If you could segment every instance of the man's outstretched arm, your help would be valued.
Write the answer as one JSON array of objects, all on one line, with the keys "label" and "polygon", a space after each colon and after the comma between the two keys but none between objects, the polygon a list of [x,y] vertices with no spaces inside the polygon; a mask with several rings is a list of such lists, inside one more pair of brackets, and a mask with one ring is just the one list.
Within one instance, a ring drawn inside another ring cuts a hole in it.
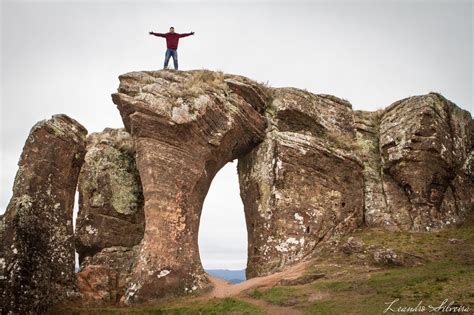
[{"label": "man's outstretched arm", "polygon": [[149,34],[152,35],[160,37],[166,37],[166,35],[162,33],[157,33],[150,31]]},{"label": "man's outstretched arm", "polygon": [[182,37],[186,37],[192,35],[194,35],[194,32],[189,32],[191,33],[187,33],[179,34],[180,39]]}]

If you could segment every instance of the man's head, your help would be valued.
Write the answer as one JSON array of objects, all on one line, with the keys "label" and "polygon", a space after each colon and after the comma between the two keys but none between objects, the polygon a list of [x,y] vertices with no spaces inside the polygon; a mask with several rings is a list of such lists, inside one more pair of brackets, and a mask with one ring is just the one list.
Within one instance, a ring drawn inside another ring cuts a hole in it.
[{"label": "man's head", "polygon": [[169,31],[170,33],[174,33],[175,32],[174,27],[170,27]]}]

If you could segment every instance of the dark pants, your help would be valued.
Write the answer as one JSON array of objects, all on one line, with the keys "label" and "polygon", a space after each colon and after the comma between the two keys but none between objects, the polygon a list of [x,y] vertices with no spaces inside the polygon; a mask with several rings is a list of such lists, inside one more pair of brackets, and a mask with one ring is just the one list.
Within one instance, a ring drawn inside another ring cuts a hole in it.
[{"label": "dark pants", "polygon": [[169,47],[166,51],[165,55],[164,68],[164,69],[168,68],[168,65],[170,57],[173,57],[174,67],[175,70],[178,70],[178,59],[177,50],[175,49],[169,49]]}]

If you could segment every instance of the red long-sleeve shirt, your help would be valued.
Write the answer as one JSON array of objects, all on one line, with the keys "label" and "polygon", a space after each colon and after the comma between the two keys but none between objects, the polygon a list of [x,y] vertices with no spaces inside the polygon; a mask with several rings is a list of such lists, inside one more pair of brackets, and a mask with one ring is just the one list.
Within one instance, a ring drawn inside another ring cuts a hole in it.
[{"label": "red long-sleeve shirt", "polygon": [[176,49],[178,48],[179,38],[189,36],[193,34],[191,33],[185,33],[181,34],[177,33],[169,33],[171,32],[165,33],[157,33],[151,32],[151,34],[159,37],[163,37],[166,38],[167,46],[167,48],[172,49]]}]

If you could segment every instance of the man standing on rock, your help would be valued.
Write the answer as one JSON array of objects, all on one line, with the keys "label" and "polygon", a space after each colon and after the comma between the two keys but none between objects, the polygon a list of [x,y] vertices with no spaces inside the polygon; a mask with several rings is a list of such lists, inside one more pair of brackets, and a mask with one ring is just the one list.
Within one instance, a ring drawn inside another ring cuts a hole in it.
[{"label": "man standing on rock", "polygon": [[174,27],[170,27],[169,32],[164,34],[162,33],[149,32],[150,35],[153,35],[166,38],[167,45],[167,49],[165,54],[164,69],[167,69],[170,57],[173,57],[174,67],[175,70],[178,70],[178,58],[177,51],[179,40],[182,37],[191,36],[189,35],[194,35],[194,32],[180,34],[174,32]]}]

